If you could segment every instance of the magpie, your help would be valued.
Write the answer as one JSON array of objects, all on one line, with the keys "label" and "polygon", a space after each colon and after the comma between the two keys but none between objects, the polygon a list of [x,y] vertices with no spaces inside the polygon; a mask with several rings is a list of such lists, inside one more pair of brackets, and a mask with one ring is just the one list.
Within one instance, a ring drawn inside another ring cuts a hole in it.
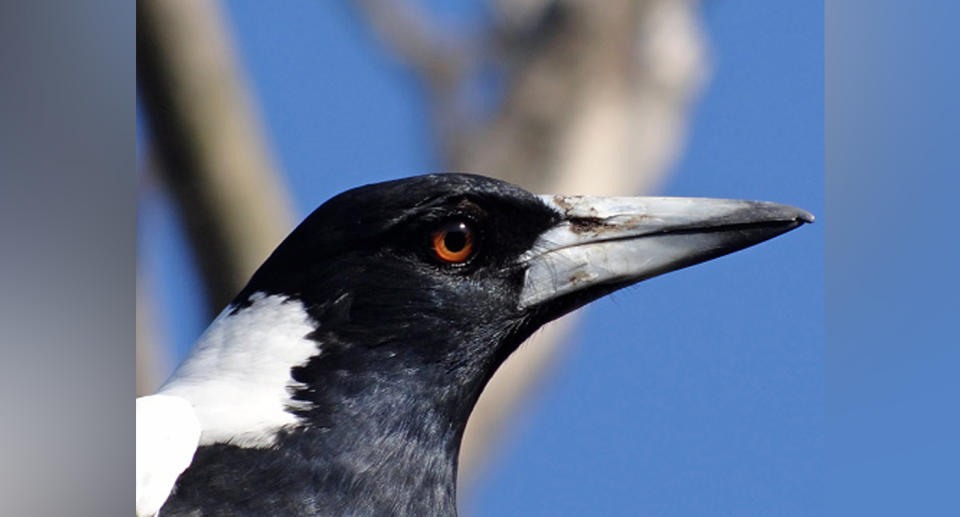
[{"label": "magpie", "polygon": [[337,195],[316,209],[272,253],[228,307],[214,321],[157,394],[137,399],[137,514],[171,516],[273,515],[454,516],[458,450],[467,419],[483,388],[500,364],[538,327],[593,300],[636,282],[745,248],[813,221],[808,211],[767,202],[695,198],[641,197],[537,196],[509,183],[477,175],[433,174],[363,186]]}]

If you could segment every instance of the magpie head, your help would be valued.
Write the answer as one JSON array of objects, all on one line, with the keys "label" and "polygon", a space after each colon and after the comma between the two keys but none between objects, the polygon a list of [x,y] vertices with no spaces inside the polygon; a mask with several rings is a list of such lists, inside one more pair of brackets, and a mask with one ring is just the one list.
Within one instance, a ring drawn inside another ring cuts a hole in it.
[{"label": "magpie head", "polygon": [[347,399],[373,387],[383,394],[394,388],[435,398],[449,418],[465,420],[483,386],[503,360],[539,326],[601,296],[635,282],[746,247],[813,220],[799,209],[767,203],[685,198],[609,198],[537,196],[511,184],[481,176],[446,174],[421,176],[361,187],[342,193],[319,207],[278,247],[235,300],[234,311],[244,309],[258,292],[300,301],[317,327],[309,337],[319,343],[320,352],[305,364],[293,366],[292,377],[301,387],[293,397],[304,404],[303,415],[322,422],[333,401]]},{"label": "magpie head", "polygon": [[599,297],[635,282],[744,248],[812,221],[812,216],[799,209],[770,203],[694,198],[603,198],[576,196],[536,196],[508,183],[479,176],[453,174],[422,176],[361,187],[336,196],[318,208],[281,243],[228,308],[211,325],[160,392],[189,400],[201,425],[200,450],[173,498],[188,506],[212,501],[206,494],[214,479],[234,498],[234,488],[260,479],[275,495],[262,501],[265,511],[275,511],[274,500],[299,505],[319,501],[346,514],[453,514],[457,455],[466,420],[487,381],[506,357],[539,326]]}]

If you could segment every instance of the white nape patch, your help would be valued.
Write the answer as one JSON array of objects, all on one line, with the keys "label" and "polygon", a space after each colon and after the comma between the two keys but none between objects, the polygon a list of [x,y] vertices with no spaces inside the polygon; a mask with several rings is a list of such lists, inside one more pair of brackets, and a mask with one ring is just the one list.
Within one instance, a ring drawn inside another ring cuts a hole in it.
[{"label": "white nape patch", "polygon": [[291,399],[291,389],[305,386],[291,379],[291,368],[306,363],[309,358],[320,353],[318,343],[306,337],[316,326],[300,301],[288,299],[284,296],[255,293],[250,299],[252,304],[232,315],[233,306],[227,307],[201,336],[188,357],[158,392],[181,397],[192,404],[202,427],[200,444],[229,443],[246,447],[270,447],[274,442],[280,428],[299,425],[299,419],[287,410],[298,403]]},{"label": "white nape patch", "polygon": [[191,463],[198,444],[201,432],[200,425],[189,402],[181,398],[163,395],[152,395],[136,398],[136,513],[138,517],[155,516],[169,496],[177,478]]}]

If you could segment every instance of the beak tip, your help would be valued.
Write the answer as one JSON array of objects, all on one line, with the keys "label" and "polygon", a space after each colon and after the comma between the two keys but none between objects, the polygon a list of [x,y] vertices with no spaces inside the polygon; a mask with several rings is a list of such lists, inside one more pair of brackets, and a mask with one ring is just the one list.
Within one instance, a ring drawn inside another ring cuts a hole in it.
[{"label": "beak tip", "polygon": [[803,223],[811,224],[815,222],[815,216],[811,213],[805,210],[798,209],[798,214],[796,217],[796,221]]},{"label": "beak tip", "polygon": [[757,202],[758,213],[768,215],[773,219],[778,219],[782,221],[788,220],[797,223],[797,227],[806,224],[811,224],[815,222],[815,216],[808,211],[798,207],[784,204],[761,202]]}]

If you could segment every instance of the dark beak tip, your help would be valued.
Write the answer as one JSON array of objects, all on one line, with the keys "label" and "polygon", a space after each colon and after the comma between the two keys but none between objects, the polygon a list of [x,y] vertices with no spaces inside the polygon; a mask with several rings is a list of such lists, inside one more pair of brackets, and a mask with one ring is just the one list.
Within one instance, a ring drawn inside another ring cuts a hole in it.
[{"label": "dark beak tip", "polygon": [[815,222],[815,216],[808,211],[798,207],[787,205],[774,203],[767,206],[772,205],[775,212],[779,212],[778,216],[796,222],[799,226],[803,224],[811,224]]}]

